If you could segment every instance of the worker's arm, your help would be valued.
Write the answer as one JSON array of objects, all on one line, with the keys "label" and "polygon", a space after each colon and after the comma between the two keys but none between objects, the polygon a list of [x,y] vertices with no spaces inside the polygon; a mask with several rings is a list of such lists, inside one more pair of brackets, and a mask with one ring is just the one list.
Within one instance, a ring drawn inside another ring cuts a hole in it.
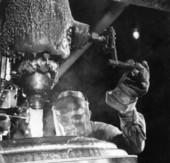
[{"label": "worker's arm", "polygon": [[141,63],[134,62],[133,60],[129,60],[128,63],[135,67],[134,68],[125,72],[122,77],[117,86],[115,89],[106,93],[106,103],[113,108],[118,111],[120,119],[120,125],[121,129],[123,135],[119,134],[119,139],[123,139],[122,142],[125,142],[119,144],[119,140],[117,138],[117,144],[123,148],[125,148],[129,152],[134,154],[139,153],[143,151],[145,145],[146,133],[146,128],[145,121],[143,115],[136,111],[136,104],[137,100],[148,92],[149,86],[149,80],[150,76],[149,71],[149,67],[146,61],[144,61]]}]

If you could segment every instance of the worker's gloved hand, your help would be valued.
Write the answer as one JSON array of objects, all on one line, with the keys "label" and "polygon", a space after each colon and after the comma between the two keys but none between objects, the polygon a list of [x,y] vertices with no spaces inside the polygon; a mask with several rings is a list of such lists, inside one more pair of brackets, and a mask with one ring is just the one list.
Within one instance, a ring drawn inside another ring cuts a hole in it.
[{"label": "worker's gloved hand", "polygon": [[118,87],[128,95],[132,97],[133,98],[141,97],[147,93],[149,88],[150,83],[149,80],[150,76],[148,63],[146,61],[142,61],[142,63],[134,62],[134,60],[128,60],[127,63],[128,63],[133,66],[134,66],[134,69],[123,74],[123,75],[118,84]]},{"label": "worker's gloved hand", "polygon": [[134,62],[133,60],[129,60],[126,62],[134,67],[134,68],[130,70],[127,70],[122,76],[122,77],[118,83],[117,87],[113,90],[106,93],[106,103],[113,108],[117,110],[121,113],[125,113],[134,110],[136,102],[139,97],[141,97],[147,93],[149,88],[150,83],[149,82],[150,75],[149,71],[149,67],[146,61],[142,61],[142,63]]}]

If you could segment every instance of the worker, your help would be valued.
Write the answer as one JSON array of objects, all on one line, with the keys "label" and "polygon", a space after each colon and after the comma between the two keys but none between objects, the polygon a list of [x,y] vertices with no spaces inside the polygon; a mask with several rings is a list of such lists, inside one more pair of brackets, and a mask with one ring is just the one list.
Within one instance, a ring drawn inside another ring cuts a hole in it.
[{"label": "worker", "polygon": [[74,91],[70,90],[62,92],[53,102],[52,108],[54,119],[55,130],[57,136],[82,136],[91,137],[115,143],[118,147],[125,150],[130,154],[137,154],[143,151],[145,145],[146,133],[146,128],[144,116],[136,110],[136,106],[137,100],[148,92],[149,86],[149,80],[150,76],[149,71],[149,67],[146,61],[144,61],[141,63],[134,62],[133,60],[129,60],[127,63],[134,66],[134,68],[124,73],[117,86],[114,90],[106,92],[106,103],[112,108],[117,110],[120,120],[120,125],[121,129],[115,126],[101,122],[93,122],[90,120],[91,116],[91,112],[89,108],[89,103],[87,99],[82,92],[78,91]]}]

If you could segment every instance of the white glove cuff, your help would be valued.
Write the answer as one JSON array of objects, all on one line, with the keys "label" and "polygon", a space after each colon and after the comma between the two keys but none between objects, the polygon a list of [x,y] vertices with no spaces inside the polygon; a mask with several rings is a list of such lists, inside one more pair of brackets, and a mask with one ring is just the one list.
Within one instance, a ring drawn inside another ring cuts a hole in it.
[{"label": "white glove cuff", "polygon": [[117,110],[121,113],[125,113],[131,111],[129,110],[133,110],[133,107],[134,109],[138,98],[133,98],[127,94],[118,87],[117,86],[114,90],[106,92],[106,103],[111,107]]}]

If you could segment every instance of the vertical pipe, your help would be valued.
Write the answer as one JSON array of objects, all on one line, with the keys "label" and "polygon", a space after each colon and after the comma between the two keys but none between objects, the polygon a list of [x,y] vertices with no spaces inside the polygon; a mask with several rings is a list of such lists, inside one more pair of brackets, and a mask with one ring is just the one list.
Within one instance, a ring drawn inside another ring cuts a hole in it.
[{"label": "vertical pipe", "polygon": [[3,79],[5,79],[6,73],[6,57],[2,56],[1,65],[1,74],[0,78]]},{"label": "vertical pipe", "polygon": [[6,63],[6,74],[5,78],[8,82],[11,78],[11,65],[10,58],[8,56]]}]

